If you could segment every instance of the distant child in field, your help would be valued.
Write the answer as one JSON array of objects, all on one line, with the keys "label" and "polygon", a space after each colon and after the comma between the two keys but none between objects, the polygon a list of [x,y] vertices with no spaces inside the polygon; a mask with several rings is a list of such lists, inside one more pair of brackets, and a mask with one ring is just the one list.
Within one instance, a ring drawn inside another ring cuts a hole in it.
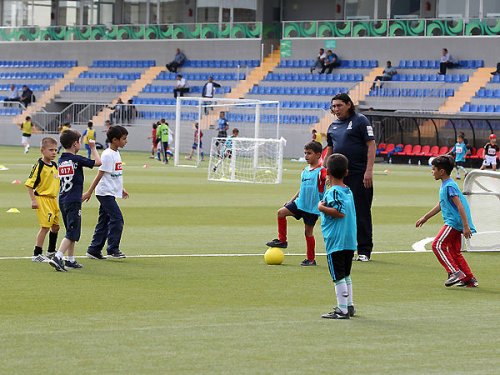
[{"label": "distant child in field", "polygon": [[[59,198],[59,205],[61,213],[66,230],[65,238],[60,242],[59,249],[49,263],[57,271],[66,271],[66,268],[78,269],[83,267],[76,260],[74,255],[75,249],[75,243],[80,240],[81,230],[81,219],[82,197],[84,181],[83,167],[91,168],[101,165],[101,161],[98,153],[96,149],[95,140],[88,139],[88,145],[91,151],[94,160],[78,155],[81,146],[80,141],[81,136],[79,132],[72,130],[66,130],[60,136],[60,143],[64,147],[64,151],[58,161],[58,172],[61,184]],[[62,259],[67,252],[67,261]]]},{"label": "distant child in field", "polygon": [[320,133],[315,129],[313,129],[312,132],[312,140],[317,142],[321,144],[322,146],[322,137],[321,133]]},{"label": "distant child in field", "polygon": [[[40,229],[37,235],[32,262],[47,262],[50,258],[54,256],[59,228],[59,208],[57,202],[57,196],[59,192],[60,183],[57,171],[57,165],[54,161],[57,154],[57,140],[47,137],[42,139],[41,144],[41,152],[42,156],[33,167],[29,176],[25,183],[31,200],[31,207],[36,210],[37,215],[40,226]],[[49,234],[49,243],[47,253],[47,257],[43,255],[42,247],[48,232]]]},{"label": "distant child in field", "polygon": [[[63,124],[59,126],[59,132],[60,136],[64,131],[71,129],[71,125],[70,122],[64,122]],[[60,144],[57,150],[58,155],[60,151],[60,150],[64,147]]]},{"label": "distant child in field", "polygon": [[102,254],[102,250],[107,240],[107,253],[110,258],[125,258],[126,256],[120,250],[120,243],[123,230],[124,222],[122,213],[116,201],[116,198],[128,198],[130,194],[123,188],[122,167],[122,160],[118,150],[126,145],[128,132],[123,126],[111,126],[107,133],[110,147],[102,152],[101,159],[102,164],[99,169],[98,173],[88,190],[82,195],[82,201],[88,201],[95,189],[96,197],[100,204],[98,221],[94,233],[92,241],[87,250],[87,257],[94,259],[106,259]]},{"label": "distant child in field", "polygon": [[496,171],[497,159],[497,154],[499,150],[499,148],[497,144],[496,143],[497,139],[495,134],[490,134],[489,138],[489,142],[484,146],[484,159],[482,165],[480,169],[483,170],[487,167],[491,166],[493,171]]},{"label": "distant child in field", "polygon": [[20,127],[22,134],[21,143],[24,148],[24,152],[26,155],[29,151],[30,145],[30,140],[32,132],[32,126],[31,117],[27,116],[24,121],[20,126]]},{"label": "distant child in field", "polygon": [[435,180],[441,180],[442,182],[439,194],[439,203],[416,222],[416,227],[420,227],[431,218],[441,211],[444,223],[444,225],[433,242],[432,247],[434,253],[447,272],[449,276],[444,285],[447,287],[457,284],[464,287],[477,287],[478,283],[468,265],[461,252],[462,242],[462,233],[468,240],[476,231],[471,218],[469,206],[464,196],[456,183],[452,180],[450,176],[454,166],[454,161],[452,157],[448,155],[442,155],[435,158],[432,162],[432,173]]},{"label": "distant child in field", "polygon": [[161,145],[161,149],[163,154],[163,162],[164,164],[168,164],[168,156],[169,140],[169,136],[170,130],[168,124],[165,119],[161,119],[159,124],[156,130],[157,134],[157,139],[160,145]]},{"label": "distant child in field", "polygon": [[204,153],[202,149],[202,141],[203,133],[199,128],[199,127],[198,123],[194,123],[194,138],[191,152],[190,153],[186,158],[186,159],[191,160],[195,152],[197,151],[198,147],[200,152],[201,160],[202,162],[204,159]]},{"label": "distant child in field", "polygon": [[232,133],[232,135],[226,139],[223,145],[224,146],[219,149],[219,159],[216,164],[213,168],[213,171],[216,172],[218,168],[219,168],[226,158],[231,159],[233,151],[233,139],[239,136],[239,129],[235,128],[233,128]]},{"label": "distant child in field", "polygon": [[[152,129],[151,136],[147,138],[152,140],[152,145],[150,159],[155,159],[155,153],[157,152],[158,148],[158,143],[159,141],[157,137],[157,127],[158,127],[157,123],[153,123],[152,125]],[[159,151],[157,156],[158,160],[160,158]]]},{"label": "distant child in field", "polygon": [[85,148],[87,151],[87,158],[90,159],[91,157],[92,151],[91,147],[89,143],[90,140],[93,140],[95,145],[96,138],[96,134],[94,129],[93,128],[93,122],[89,120],[87,129],[83,132],[82,136],[82,140]]},{"label": "distant child in field", "polygon": [[227,131],[229,128],[229,124],[225,116],[225,112],[221,111],[219,115],[219,118],[217,122],[217,131],[218,129],[217,138],[218,138],[215,144],[215,145],[218,149],[223,141],[224,142],[223,138],[227,138]]},{"label": "distant child in field", "polygon": [[460,168],[464,173],[464,177],[467,176],[467,170],[464,168],[465,164],[467,151],[467,147],[464,141],[464,137],[461,133],[457,137],[457,141],[453,148],[449,153],[455,153],[455,165],[457,172],[456,177],[457,181],[461,179],[460,172]]},{"label": "distant child in field", "polygon": [[329,271],[335,285],[335,291],[337,299],[337,307],[331,312],[322,315],[323,318],[332,319],[348,319],[356,314],[353,303],[352,282],[350,275],[354,253],[357,249],[357,237],[356,214],[353,195],[349,187],[344,184],[343,180],[348,172],[348,159],[342,154],[334,153],[326,160],[328,176],[331,186],[325,193],[323,199],[318,203],[318,208],[321,213],[321,227],[325,243]]},{"label": "distant child in field", "polygon": [[287,216],[292,216],[298,220],[303,219],[305,227],[305,234],[307,249],[307,258],[300,264],[303,266],[316,266],[315,255],[315,240],[313,230],[320,213],[318,209],[318,204],[322,198],[325,190],[326,174],[326,169],[322,167],[320,160],[322,151],[322,147],[318,142],[312,141],[304,145],[304,153],[306,161],[309,165],[302,171],[300,189],[291,200],[278,210],[277,214],[278,228],[278,238],[271,241],[265,245],[272,247],[287,248]]}]

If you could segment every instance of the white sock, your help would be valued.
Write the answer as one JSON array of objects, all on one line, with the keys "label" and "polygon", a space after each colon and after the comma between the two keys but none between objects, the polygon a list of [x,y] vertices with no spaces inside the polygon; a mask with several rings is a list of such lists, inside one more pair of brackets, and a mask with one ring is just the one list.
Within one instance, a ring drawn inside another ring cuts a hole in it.
[{"label": "white sock", "polygon": [[67,259],[68,257],[68,261],[73,262],[75,261],[75,257],[73,256],[68,256]]},{"label": "white sock", "polygon": [[63,259],[64,254],[59,250],[58,250],[55,255],[58,259]]},{"label": "white sock", "polygon": [[353,306],[353,297],[352,284],[352,280],[350,275],[345,277],[346,282],[348,291],[348,303],[347,301],[348,306]]},{"label": "white sock", "polygon": [[348,307],[348,296],[349,296],[346,282],[345,278],[334,282],[336,283],[335,284],[335,290],[339,309],[340,309],[344,314],[348,312],[347,305]]}]

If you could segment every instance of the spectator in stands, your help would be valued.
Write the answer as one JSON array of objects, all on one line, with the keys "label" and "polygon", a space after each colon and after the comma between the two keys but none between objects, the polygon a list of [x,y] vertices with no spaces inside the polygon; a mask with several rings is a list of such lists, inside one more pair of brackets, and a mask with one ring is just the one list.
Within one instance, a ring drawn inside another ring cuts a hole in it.
[{"label": "spectator in stands", "polygon": [[496,68],[496,70],[490,73],[493,75],[499,75],[500,73],[500,62],[498,62]]},{"label": "spectator in stands", "polygon": [[126,123],[127,124],[131,124],[132,120],[136,118],[137,116],[137,111],[135,106],[133,103],[133,99],[129,99],[127,102],[127,105],[124,105],[124,119]]},{"label": "spectator in stands", "polygon": [[121,98],[119,98],[114,106],[107,107],[114,111],[110,114],[110,122],[114,122],[116,124],[120,124],[125,118],[125,106]]},{"label": "spectator in stands", "polygon": [[[202,97],[205,98],[213,98],[215,94],[215,88],[219,88],[222,86],[221,85],[213,81],[213,77],[209,75],[208,80],[205,84],[202,89]],[[205,114],[208,114],[209,107],[207,106],[211,104],[212,103],[208,101],[204,103],[205,105],[204,110]]]},{"label": "spectator in stands", "polygon": [[440,61],[440,70],[438,74],[442,75],[446,75],[447,68],[452,68],[456,65],[453,62],[452,56],[451,55],[446,48],[442,48],[442,55]]},{"label": "spectator in stands", "polygon": [[20,100],[26,108],[27,107],[36,100],[34,100],[34,95],[32,91],[27,85],[23,85],[22,88],[23,90],[21,94]]},{"label": "spectator in stands", "polygon": [[354,104],[348,94],[342,93],[333,97],[331,103],[331,112],[338,118],[329,127],[327,133],[327,149],[325,160],[334,152],[344,154],[349,159],[349,174],[344,178],[344,182],[351,190],[355,201],[358,250],[358,260],[365,262],[370,260],[373,245],[371,208],[373,197],[373,172],[376,150],[375,139],[373,129],[369,121],[364,115],[356,113]]},{"label": "spectator in stands", "polygon": [[183,96],[185,95],[183,94],[189,92],[189,88],[186,81],[181,74],[178,74],[177,77],[173,92],[174,94],[174,98],[177,98],[178,95]]},{"label": "spectator in stands", "polygon": [[320,48],[319,51],[317,58],[316,58],[314,66],[310,68],[311,75],[317,67],[319,70],[320,68],[323,69],[324,67],[324,62],[326,58],[326,54],[323,48]]},{"label": "spectator in stands", "polygon": [[382,88],[383,84],[382,81],[391,81],[393,77],[393,76],[397,74],[397,70],[393,67],[391,61],[386,61],[386,66],[383,71],[383,75],[379,76],[376,76],[372,86],[372,91],[375,87],[377,81],[381,81],[380,86],[378,87]]},{"label": "spectator in stands", "polygon": [[334,68],[336,68],[340,66],[340,61],[338,57],[332,50],[328,50],[325,58],[323,67],[320,73],[320,74],[325,73],[326,69],[328,69],[328,74],[331,74]]},{"label": "spectator in stands", "polygon": [[174,58],[174,60],[167,64],[166,65],[167,69],[171,72],[176,73],[178,69],[178,68],[182,66],[186,60],[186,57],[184,53],[178,48],[176,50],[176,54]]},{"label": "spectator in stands", "polygon": [[20,101],[20,97],[19,92],[14,84],[11,84],[8,96],[3,100],[6,102],[18,102]]}]

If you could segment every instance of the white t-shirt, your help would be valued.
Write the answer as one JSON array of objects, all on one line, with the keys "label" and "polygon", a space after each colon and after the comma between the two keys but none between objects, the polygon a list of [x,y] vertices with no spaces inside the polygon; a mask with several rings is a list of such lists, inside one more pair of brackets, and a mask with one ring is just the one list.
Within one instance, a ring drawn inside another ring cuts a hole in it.
[{"label": "white t-shirt", "polygon": [[96,187],[95,194],[101,196],[114,196],[118,198],[122,198],[123,187],[122,168],[122,160],[119,152],[108,148],[102,152],[101,158],[102,164],[98,169],[105,172],[103,176]]},{"label": "white t-shirt", "polygon": [[214,95],[214,90],[213,83],[209,82],[206,85],[206,89],[205,96],[208,97],[212,98]]}]

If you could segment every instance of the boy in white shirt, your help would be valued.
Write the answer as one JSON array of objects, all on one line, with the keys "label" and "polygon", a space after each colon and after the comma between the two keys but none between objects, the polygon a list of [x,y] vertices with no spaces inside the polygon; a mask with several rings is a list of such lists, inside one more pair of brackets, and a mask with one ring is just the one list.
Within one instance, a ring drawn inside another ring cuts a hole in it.
[{"label": "boy in white shirt", "polygon": [[95,189],[97,199],[100,203],[99,216],[95,229],[92,241],[87,251],[87,257],[94,259],[106,259],[101,252],[107,240],[107,253],[109,257],[118,259],[127,257],[120,250],[119,246],[123,230],[124,220],[120,209],[115,198],[128,198],[130,194],[123,188],[122,169],[122,161],[118,149],[124,147],[127,143],[127,137],[128,133],[127,129],[121,126],[111,126],[107,133],[107,138],[109,142],[109,148],[104,151],[101,156],[102,165],[100,167],[97,175],[88,190],[82,195],[82,201],[88,201]]}]

